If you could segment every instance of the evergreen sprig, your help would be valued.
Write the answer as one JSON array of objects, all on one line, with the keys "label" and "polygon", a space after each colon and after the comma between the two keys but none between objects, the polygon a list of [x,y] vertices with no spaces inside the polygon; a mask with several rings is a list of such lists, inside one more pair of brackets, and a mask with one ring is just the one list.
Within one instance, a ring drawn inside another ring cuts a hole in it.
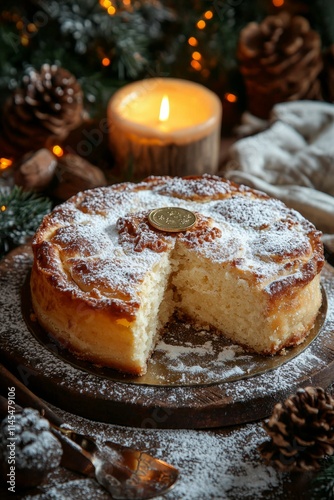
[{"label": "evergreen sprig", "polygon": [[[240,31],[250,21],[260,22],[266,15],[280,12],[271,0],[193,0],[130,0],[38,0],[0,0],[0,109],[8,94],[18,86],[27,68],[33,66],[37,71],[45,63],[56,64],[65,68],[75,75],[83,88],[86,101],[85,106],[91,117],[103,116],[110,97],[120,86],[133,80],[157,76],[172,76],[197,81],[212,89],[223,97],[227,91],[238,95],[238,105],[241,110],[244,105],[245,91],[236,56],[236,49]],[[293,13],[307,16],[312,26],[321,35],[324,49],[334,42],[334,0],[285,0],[283,8]],[[205,28],[198,29],[198,21],[205,19]],[[188,43],[190,37],[195,41],[195,46]],[[199,60],[191,60],[194,52]],[[204,17],[208,10],[212,17]]]},{"label": "evergreen sprig", "polygon": [[16,186],[12,188],[6,187],[0,187],[0,258],[11,249],[26,242],[28,238],[34,234],[42,219],[51,209],[51,201],[36,194],[31,192],[24,192],[20,187]]},{"label": "evergreen sprig", "polygon": [[[227,80],[227,73],[236,66],[235,51],[238,33],[241,27],[250,20],[254,9],[247,7],[249,2],[233,2],[201,0],[194,2],[183,0],[140,0],[125,3],[120,0],[114,0],[110,4],[115,10],[113,15],[108,14],[107,0],[17,0],[14,5],[12,0],[2,0],[0,10],[0,90],[7,92],[18,85],[28,65],[38,69],[43,63],[57,64],[69,70],[78,78],[84,90],[90,115],[96,116],[96,103],[104,109],[106,104],[102,96],[107,93],[109,98],[119,85],[135,79],[156,76],[173,76],[199,81],[210,87]],[[202,55],[201,66],[204,72],[191,66],[192,54],[195,49],[187,43],[189,36],[198,38],[197,50]],[[209,8],[212,12],[212,18],[206,22],[206,29],[197,29],[197,23]],[[100,85],[90,85],[93,74]],[[107,66],[102,65],[102,59],[107,59]]]},{"label": "evergreen sprig", "polygon": [[312,482],[312,494],[311,496],[312,500],[334,500],[334,455],[326,461],[326,466],[320,471],[316,477]]},{"label": "evergreen sprig", "polygon": [[[113,2],[117,8],[114,15],[110,15],[98,0],[84,0],[80,1],[64,0],[17,0],[14,5],[10,0],[2,0],[0,10],[0,42],[2,48],[0,54],[0,88],[5,89],[16,88],[27,66],[34,66],[37,70],[44,63],[56,63],[66,68],[82,81],[97,73],[100,79],[106,78],[114,80],[130,80],[144,76],[147,71],[151,71],[158,59],[166,57],[169,48],[165,35],[165,26],[176,21],[172,10],[157,0],[141,0],[126,9],[122,2]],[[104,67],[101,62],[103,58],[109,58],[110,64]],[[61,43],[54,43],[55,39]]]}]

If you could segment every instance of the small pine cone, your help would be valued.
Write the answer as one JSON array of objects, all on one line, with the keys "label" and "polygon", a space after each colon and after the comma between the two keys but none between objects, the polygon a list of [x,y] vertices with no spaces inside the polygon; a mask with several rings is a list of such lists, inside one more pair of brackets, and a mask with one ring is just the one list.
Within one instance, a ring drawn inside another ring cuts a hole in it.
[{"label": "small pine cone", "polygon": [[17,149],[20,154],[33,150],[37,150],[49,145],[56,141],[61,141],[66,138],[70,131],[78,126],[83,118],[83,93],[79,84],[74,76],[66,70],[55,65],[44,64],[39,72],[32,68],[23,78],[22,84],[5,103],[3,114],[3,135],[13,148]]},{"label": "small pine cone", "polygon": [[334,454],[334,399],[321,388],[308,387],[297,391],[296,395],[291,396],[282,404],[277,404],[274,408],[273,413],[269,420],[264,423],[264,427],[271,438],[271,442],[265,442],[260,448],[261,455],[267,463],[272,463],[282,470],[315,470],[320,468],[320,460],[326,456]]},{"label": "small pine cone", "polygon": [[44,148],[37,151],[28,153],[24,155],[20,162],[14,166],[14,176],[15,184],[22,187],[26,191],[42,191],[48,187],[54,176],[57,163],[55,156],[48,150]]},{"label": "small pine cone", "polygon": [[73,154],[68,154],[58,160],[55,173],[55,180],[53,188],[51,190],[51,195],[61,200],[66,200],[81,191],[106,185],[107,182],[103,171],[80,156]]},{"label": "small pine cone", "polygon": [[51,432],[50,426],[48,421],[40,416],[39,412],[31,408],[24,408],[21,413],[16,414],[15,421],[15,438],[10,437],[14,433],[10,429],[11,426],[6,418],[0,423],[0,474],[6,482],[8,481],[10,465],[14,456],[15,470],[15,485],[19,488],[28,488],[36,486],[40,484],[48,473],[59,466],[63,453],[61,444],[58,440]]},{"label": "small pine cone", "polygon": [[251,113],[261,118],[267,118],[273,106],[277,103],[301,99],[322,100],[320,83],[318,77],[322,67],[321,44],[320,36],[310,28],[309,22],[301,16],[292,16],[285,12],[272,16],[268,16],[259,24],[253,22],[248,24],[240,33],[237,56],[240,63],[240,70],[244,78],[248,97],[248,108]]}]

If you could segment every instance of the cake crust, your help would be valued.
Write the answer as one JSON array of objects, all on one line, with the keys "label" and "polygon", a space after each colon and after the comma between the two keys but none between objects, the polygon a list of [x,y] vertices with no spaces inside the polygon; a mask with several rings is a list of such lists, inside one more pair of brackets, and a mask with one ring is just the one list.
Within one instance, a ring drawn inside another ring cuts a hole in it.
[{"label": "cake crust", "polygon": [[[175,309],[193,317],[196,322],[202,321],[196,310],[196,302],[206,302],[208,298],[207,282],[216,290],[214,299],[232,310],[240,302],[237,294],[243,294],[248,303],[254,299],[260,303],[258,324],[268,339],[257,339],[252,346],[246,334],[240,337],[228,327],[230,318],[217,310],[202,320],[214,328],[222,331],[230,338],[256,352],[274,354],[289,346],[302,342],[314,322],[321,303],[320,272],[324,263],[321,233],[298,213],[263,193],[218,177],[205,175],[182,178],[151,177],[138,184],[125,183],[78,193],[45,217],[33,241],[34,261],[31,278],[31,291],[34,310],[41,325],[75,354],[85,359],[131,373],[140,374],[145,373],[147,358],[154,347],[159,331]],[[173,234],[155,229],[148,222],[149,211],[164,206],[179,206],[197,213],[197,222],[190,230]],[[228,280],[239,285],[231,294],[231,303],[226,302]],[[142,313],[144,308],[156,330],[150,334]],[[190,278],[193,263],[203,276]],[[217,273],[223,277],[219,286],[209,280]],[[232,314],[231,325],[242,314],[241,310]]]}]

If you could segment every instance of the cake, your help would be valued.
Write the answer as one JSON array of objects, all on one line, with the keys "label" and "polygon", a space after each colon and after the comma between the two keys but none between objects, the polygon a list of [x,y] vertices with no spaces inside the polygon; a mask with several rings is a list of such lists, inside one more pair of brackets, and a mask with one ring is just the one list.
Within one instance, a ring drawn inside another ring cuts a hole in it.
[{"label": "cake", "polygon": [[[321,233],[299,213],[263,193],[215,176],[204,175],[185,177],[151,177],[137,184],[125,183],[81,192],[57,207],[45,217],[33,240],[34,261],[31,276],[31,294],[34,311],[41,326],[76,356],[100,365],[138,375],[146,373],[148,360],[166,325],[174,314],[191,319],[195,326],[219,333],[250,351],[266,355],[274,355],[302,342],[314,324],[321,302],[320,272],[324,263]],[[163,227],[170,215],[182,208],[190,218],[183,219],[180,227]],[[166,215],[161,228],[151,213],[159,208]],[[185,230],[182,224],[195,217]]]}]

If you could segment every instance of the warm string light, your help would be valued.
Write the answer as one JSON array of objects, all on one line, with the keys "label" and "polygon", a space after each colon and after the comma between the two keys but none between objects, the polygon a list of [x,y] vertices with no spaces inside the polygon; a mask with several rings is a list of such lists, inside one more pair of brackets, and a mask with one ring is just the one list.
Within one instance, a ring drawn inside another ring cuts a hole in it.
[{"label": "warm string light", "polygon": [[18,14],[10,12],[11,11],[2,11],[0,15],[3,20],[11,22],[16,23],[20,21],[20,17]]},{"label": "warm string light", "polygon": [[238,99],[236,95],[232,93],[227,93],[224,95],[224,99],[229,102],[232,103],[238,102],[237,101]]},{"label": "warm string light", "polygon": [[200,71],[202,69],[202,65],[196,60],[193,59],[190,64],[191,64],[192,68],[196,70],[196,71]]},{"label": "warm string light", "polygon": [[29,23],[27,27],[27,29],[30,33],[34,33],[38,31],[37,26],[33,23]]},{"label": "warm string light", "polygon": [[[109,0],[99,0],[101,7],[103,7],[108,12],[109,16],[113,16],[115,15],[117,11],[115,5]],[[131,2],[124,2],[123,0],[123,5],[126,6],[131,5]]]},{"label": "warm string light", "polygon": [[[202,54],[197,50],[191,53],[192,58],[190,62],[191,67],[196,71],[201,72],[201,74],[204,78],[208,78],[210,75],[210,69],[203,67],[204,62]],[[206,10],[202,16],[202,18],[197,21],[196,26],[197,30],[203,30],[207,27],[207,22],[213,19],[214,15],[211,10]],[[199,43],[197,38],[193,36],[188,38],[188,44],[192,47],[197,47]]]},{"label": "warm string light", "polygon": [[276,7],[282,7],[284,5],[285,1],[283,0],[272,0],[273,5]]},{"label": "warm string light", "polygon": [[201,20],[198,21],[196,25],[198,29],[202,30],[203,29],[206,27],[206,23],[205,21],[201,19]]},{"label": "warm string light", "polygon": [[0,207],[0,211],[3,212],[8,208],[4,205],[3,205],[1,206]]},{"label": "warm string light", "polygon": [[19,33],[20,42],[22,46],[29,46],[30,38],[34,36],[39,30],[38,25],[33,22],[29,22],[27,23],[25,19],[20,17],[18,14],[7,11],[2,11],[0,14],[0,18],[6,21],[14,23],[16,28]]},{"label": "warm string light", "polygon": [[27,46],[29,43],[29,39],[26,35],[22,35],[20,39],[20,41],[23,46]]},{"label": "warm string light", "polygon": [[5,170],[11,166],[13,162],[12,161],[11,159],[6,158],[2,157],[1,159],[0,157],[0,170]]},{"label": "warm string light", "polygon": [[53,145],[52,151],[54,155],[60,158],[61,157],[64,155],[64,152],[60,145],[55,145],[54,147]]},{"label": "warm string light", "polygon": [[109,0],[99,0],[100,5],[104,8],[107,9],[111,6],[111,1]]},{"label": "warm string light", "polygon": [[209,10],[205,12],[204,15],[205,19],[209,20],[213,18],[213,12]]},{"label": "warm string light", "polygon": [[198,44],[198,40],[194,37],[190,37],[188,40],[188,44],[193,47],[196,47]]},{"label": "warm string light", "polygon": [[100,5],[107,10],[108,14],[112,16],[116,14],[116,9],[112,2],[109,0],[99,0]]},{"label": "warm string light", "polygon": [[103,67],[107,67],[111,64],[111,60],[105,53],[103,48],[99,47],[97,47],[97,55],[101,62],[101,64]]},{"label": "warm string light", "polygon": [[[110,0],[99,0],[99,4],[108,11],[108,14],[113,15],[116,13],[116,7],[112,1]],[[131,0],[122,0],[122,3],[123,5],[126,9],[132,6],[131,4]]]}]

